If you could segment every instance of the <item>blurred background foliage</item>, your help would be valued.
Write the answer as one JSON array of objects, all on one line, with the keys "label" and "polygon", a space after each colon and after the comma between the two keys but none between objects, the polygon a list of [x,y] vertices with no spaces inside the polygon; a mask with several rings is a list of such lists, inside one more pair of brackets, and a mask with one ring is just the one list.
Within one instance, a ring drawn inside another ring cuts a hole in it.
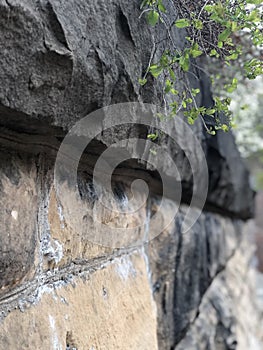
[{"label": "blurred background foliage", "polygon": [[240,84],[235,92],[232,96],[231,108],[233,112],[233,120],[234,122],[233,129],[239,149],[248,166],[251,173],[251,183],[254,189],[258,191],[263,190],[263,78],[259,76],[256,80],[250,81],[245,81],[241,84]]}]

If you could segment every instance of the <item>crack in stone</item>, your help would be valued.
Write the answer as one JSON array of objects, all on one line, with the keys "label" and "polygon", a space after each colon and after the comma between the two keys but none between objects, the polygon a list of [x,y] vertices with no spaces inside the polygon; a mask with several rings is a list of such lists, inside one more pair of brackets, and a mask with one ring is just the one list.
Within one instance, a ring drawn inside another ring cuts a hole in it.
[{"label": "crack in stone", "polygon": [[72,262],[70,266],[66,266],[58,270],[48,271],[36,276],[35,278],[0,297],[0,322],[6,315],[6,310],[10,311],[19,307],[19,301],[23,300],[27,304],[36,304],[39,298],[38,294],[40,289],[46,286],[52,288],[56,288],[56,285],[63,284],[63,285],[70,284],[77,277],[81,278],[88,274],[92,274],[99,270],[104,269],[109,264],[114,263],[116,259],[124,256],[128,256],[137,252],[142,246],[138,246],[128,249],[120,250],[117,252],[104,257],[95,258],[94,260],[90,261],[83,259],[78,259]]}]

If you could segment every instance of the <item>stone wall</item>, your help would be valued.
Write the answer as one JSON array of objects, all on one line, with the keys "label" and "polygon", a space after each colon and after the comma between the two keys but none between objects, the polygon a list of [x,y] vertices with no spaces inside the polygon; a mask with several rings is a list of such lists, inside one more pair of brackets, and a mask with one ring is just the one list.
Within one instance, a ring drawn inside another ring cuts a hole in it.
[{"label": "stone wall", "polygon": [[254,226],[255,234],[255,238],[257,247],[256,256],[257,254],[258,263],[257,261],[258,268],[262,273],[263,271],[263,244],[263,233],[262,229],[263,225],[263,220],[261,215],[263,206],[263,194],[261,190],[257,195],[256,198],[256,202],[255,223],[255,228]]},{"label": "stone wall", "polygon": [[[248,185],[248,173],[241,160],[231,134],[219,133],[214,137],[206,135],[198,122],[193,130],[205,152],[209,173],[209,190],[204,210],[190,230],[184,232],[182,224],[190,203],[189,197],[193,190],[192,174],[187,159],[187,153],[192,153],[196,162],[196,173],[201,185],[202,172],[192,139],[185,139],[184,150],[167,138],[162,138],[162,146],[169,151],[179,170],[183,190],[182,203],[173,221],[160,234],[159,225],[179,204],[171,198],[161,197],[159,176],[143,162],[126,161],[113,176],[112,185],[115,194],[114,202],[107,188],[97,193],[92,182],[92,169],[102,152],[118,138],[146,137],[148,129],[139,126],[131,119],[133,126],[103,131],[86,149],[81,160],[78,175],[78,187],[81,195],[73,201],[75,188],[70,182],[62,181],[58,192],[54,175],[54,165],[61,142],[72,126],[89,113],[101,107],[120,102],[137,101],[161,104],[160,85],[151,81],[142,91],[137,81],[148,64],[153,42],[160,33],[148,27],[140,15],[138,1],[119,0],[89,2],[72,0],[62,1],[0,0],[0,39],[2,51],[0,57],[0,265],[0,349],[76,349],[80,350],[123,349],[161,350],[182,349],[239,349],[261,349],[260,315],[254,300],[254,277],[250,262],[254,253],[252,244],[247,239],[249,233],[243,221],[253,216],[253,194]],[[207,78],[199,72],[199,77],[192,85],[200,87],[202,104],[211,105],[212,99]],[[135,190],[133,203],[128,202],[131,182],[138,177],[144,179],[149,186],[149,196]],[[168,159],[161,159],[159,166],[169,182],[172,192],[178,182],[177,174],[173,173]],[[111,244],[101,244],[100,239],[108,236],[110,228],[125,227],[126,236],[117,235]],[[121,215],[124,202],[130,210],[138,203],[144,203],[133,215]],[[128,146],[128,158],[139,158],[137,143]],[[171,131],[183,140],[188,134],[177,135],[177,120],[173,120]],[[158,209],[160,213],[157,225],[148,224]],[[110,210],[101,208],[98,204],[102,199],[110,204]],[[175,28],[173,35],[180,45],[181,35]],[[105,115],[99,124],[108,125]],[[83,207],[89,215],[83,215]]]}]

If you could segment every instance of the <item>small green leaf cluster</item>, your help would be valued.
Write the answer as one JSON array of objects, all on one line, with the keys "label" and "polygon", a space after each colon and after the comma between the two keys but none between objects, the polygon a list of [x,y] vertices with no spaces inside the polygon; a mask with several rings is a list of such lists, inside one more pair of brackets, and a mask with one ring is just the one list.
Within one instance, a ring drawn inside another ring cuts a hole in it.
[{"label": "small green leaf cluster", "polygon": [[[170,115],[177,115],[181,110],[188,121],[192,125],[200,116],[209,134],[215,132],[207,127],[205,121],[205,116],[213,117],[216,125],[215,129],[226,131],[231,127],[231,113],[229,107],[231,100],[229,95],[237,89],[239,81],[245,78],[254,79],[258,76],[263,74],[263,65],[261,57],[249,57],[244,50],[242,43],[243,37],[249,37],[251,47],[255,47],[261,52],[263,41],[262,19],[263,15],[263,0],[213,0],[194,3],[187,0],[183,3],[170,0],[176,8],[175,18],[167,25],[167,11],[162,0],[144,0],[141,6],[146,15],[147,20],[150,26],[164,25],[171,42],[171,26],[184,31],[186,40],[183,48],[175,47],[174,42],[167,43],[169,50],[165,50],[159,58],[154,57],[154,62],[150,62],[146,74],[138,81],[142,86],[147,84],[147,75],[151,74],[155,79],[160,79],[163,83],[163,93],[174,96],[174,100],[170,105]],[[238,67],[238,75],[222,81],[222,74],[218,73],[212,77],[212,84],[219,80],[221,88],[220,96],[214,97],[214,105],[211,109],[198,105],[196,96],[200,93],[199,89],[192,89],[186,76],[193,71],[193,66],[198,67],[196,59],[201,55],[205,56],[212,62],[220,62],[221,67]],[[221,124],[218,116],[222,113],[229,117],[229,125]],[[183,83],[184,88],[181,92],[176,88],[178,79]]]},{"label": "small green leaf cluster", "polygon": [[162,0],[143,0],[141,7],[142,8],[147,6],[149,9],[148,13],[147,14],[147,19],[148,23],[152,26],[155,26],[159,21],[160,17],[160,13],[165,13],[166,11],[166,9],[164,5]]}]

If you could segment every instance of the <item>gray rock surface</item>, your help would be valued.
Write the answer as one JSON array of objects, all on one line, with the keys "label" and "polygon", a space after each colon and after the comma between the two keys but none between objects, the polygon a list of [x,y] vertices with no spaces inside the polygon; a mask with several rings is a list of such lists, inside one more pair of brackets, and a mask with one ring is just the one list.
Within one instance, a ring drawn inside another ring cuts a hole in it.
[{"label": "gray rock surface", "polygon": [[[107,105],[121,102],[140,101],[161,105],[160,86],[149,79],[149,83],[142,89],[137,82],[147,67],[154,41],[163,36],[162,27],[153,30],[146,24],[144,18],[140,18],[139,2],[121,1],[113,1],[81,2],[76,5],[76,1],[30,1],[2,0],[0,24],[1,32],[0,44],[3,49],[0,56],[0,126],[20,132],[61,136],[77,121],[92,111]],[[219,133],[215,138],[204,136],[210,174],[210,191],[208,199],[209,209],[245,219],[252,216],[253,195],[248,186],[248,174],[239,157],[231,133],[223,134]],[[191,176],[184,152],[167,139],[162,141],[162,147],[167,148],[178,164],[185,189],[183,201],[189,201],[191,190]],[[212,103],[208,78],[200,74],[200,80],[192,83],[202,90],[202,103],[210,107]],[[181,32],[174,28],[173,36],[180,46],[182,41]],[[164,171],[169,175],[169,166],[163,165]],[[189,150],[194,146],[189,138]],[[173,129],[176,136],[176,120]],[[104,137],[106,145],[110,140]]]},{"label": "gray rock surface", "polygon": [[159,310],[160,323],[159,330],[159,341],[160,349],[167,348],[172,349],[185,335],[190,326],[195,320],[198,314],[198,310],[203,297],[210,284],[225,267],[242,240],[241,230],[242,226],[241,222],[237,220],[224,219],[218,215],[204,212],[189,232],[183,234],[181,224],[184,213],[185,207],[177,217],[174,226],[168,231],[161,235],[151,242],[150,249],[149,248],[153,274],[152,279],[154,295],[156,299]]},{"label": "gray rock surface", "polygon": [[206,292],[203,296],[202,301],[199,306],[198,313],[181,342],[174,348],[177,350],[190,349],[188,350],[203,349],[209,349],[213,350],[222,349],[249,349],[258,350],[262,349],[262,311],[255,290],[255,269],[247,267],[254,254],[253,247],[246,236],[241,241],[240,245],[233,255],[229,258],[225,268],[216,276]]}]

